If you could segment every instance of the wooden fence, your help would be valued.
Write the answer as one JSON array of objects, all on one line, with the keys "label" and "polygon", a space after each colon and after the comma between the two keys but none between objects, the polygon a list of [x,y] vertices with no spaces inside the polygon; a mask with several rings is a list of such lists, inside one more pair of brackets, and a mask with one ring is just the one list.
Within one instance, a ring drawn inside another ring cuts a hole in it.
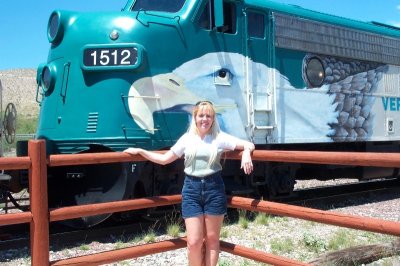
[{"label": "wooden fence", "polygon": [[[20,157],[0,158],[0,168],[5,170],[28,169],[29,175],[30,211],[26,212],[0,215],[0,225],[7,225],[25,223],[30,223],[31,264],[35,266],[52,265],[96,265],[115,262],[186,247],[186,238],[180,238],[100,253],[55,261],[49,261],[49,222],[108,213],[126,211],[160,206],[177,204],[181,202],[181,195],[163,196],[77,206],[65,207],[49,210],[47,194],[47,168],[57,166],[110,163],[146,160],[140,156],[135,156],[124,153],[104,153],[61,155],[52,155],[46,159],[45,141],[41,140],[30,140],[28,144],[28,156]],[[386,234],[400,236],[400,223],[371,218],[361,217],[271,202],[239,197],[230,197],[227,202],[229,207],[303,219],[323,223]],[[360,165],[365,166],[397,167],[400,165],[400,154],[394,153],[351,153],[329,152],[287,151],[254,151],[253,160],[261,161],[296,162],[323,164]],[[308,265],[306,263],[221,241],[221,250],[257,261],[275,265]],[[227,154],[227,159],[240,159],[241,153],[235,152]]]}]

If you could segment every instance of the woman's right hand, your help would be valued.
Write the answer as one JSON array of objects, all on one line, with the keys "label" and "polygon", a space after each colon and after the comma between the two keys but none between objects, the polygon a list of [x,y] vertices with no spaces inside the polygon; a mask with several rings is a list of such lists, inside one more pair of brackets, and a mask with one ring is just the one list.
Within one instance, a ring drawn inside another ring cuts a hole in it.
[{"label": "woman's right hand", "polygon": [[249,149],[245,149],[242,154],[241,163],[241,169],[243,169],[245,173],[245,174],[249,175],[253,170],[253,165],[251,155],[251,150]]},{"label": "woman's right hand", "polygon": [[126,149],[122,152],[128,153],[134,155],[135,155],[139,154],[141,149],[139,148],[129,148],[127,149]]}]

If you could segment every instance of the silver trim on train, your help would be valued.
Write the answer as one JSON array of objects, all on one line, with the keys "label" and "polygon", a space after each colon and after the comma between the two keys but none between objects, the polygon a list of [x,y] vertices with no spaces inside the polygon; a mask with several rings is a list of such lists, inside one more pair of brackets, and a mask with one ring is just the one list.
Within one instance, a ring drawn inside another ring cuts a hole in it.
[{"label": "silver trim on train", "polygon": [[276,41],[276,46],[280,48],[284,48],[304,51],[309,52],[355,59],[396,65],[400,65],[400,40],[386,36],[381,35],[330,24],[306,19],[278,13],[274,13]]}]

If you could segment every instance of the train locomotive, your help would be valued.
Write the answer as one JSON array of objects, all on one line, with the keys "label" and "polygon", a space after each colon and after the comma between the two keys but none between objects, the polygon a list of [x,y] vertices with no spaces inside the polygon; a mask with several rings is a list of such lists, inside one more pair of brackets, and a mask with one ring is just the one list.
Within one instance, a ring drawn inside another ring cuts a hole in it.
[{"label": "train locomotive", "polygon": [[[218,120],[223,130],[238,137],[248,139],[257,145],[255,149],[398,152],[400,136],[400,29],[377,22],[362,22],[306,9],[269,0],[129,0],[121,11],[80,13],[71,11],[56,10],[50,15],[47,34],[51,46],[46,63],[39,65],[37,72],[37,100],[41,107],[36,138],[46,140],[47,154],[66,154],[122,151],[130,146],[156,150],[168,149],[187,130],[191,117],[191,110],[196,102],[206,100],[213,102],[218,114]],[[179,193],[183,182],[183,163],[179,161],[171,165],[160,166],[147,162],[118,163],[86,166],[56,167],[48,169],[49,207],[55,207]],[[371,167],[327,166],[296,163],[256,162],[254,173],[249,177],[240,171],[240,162],[226,159],[223,174],[228,194],[270,198],[292,194],[296,180],[311,179],[398,177],[398,170]],[[73,227],[90,227],[107,219],[109,214],[70,221]],[[18,156],[26,155],[26,142],[18,142],[17,151]],[[129,213],[118,214],[119,219],[129,218]]]}]

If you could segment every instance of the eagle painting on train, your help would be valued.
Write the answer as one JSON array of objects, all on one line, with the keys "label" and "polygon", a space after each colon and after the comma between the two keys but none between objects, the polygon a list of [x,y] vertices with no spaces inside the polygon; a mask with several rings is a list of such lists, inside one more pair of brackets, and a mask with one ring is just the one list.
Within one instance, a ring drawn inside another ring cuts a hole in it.
[{"label": "eagle painting on train", "polygon": [[[335,69],[337,73],[345,73],[337,80],[333,76],[333,70],[325,70],[331,81],[313,89],[313,93],[302,92],[309,87],[296,88],[290,84],[289,80],[277,70],[269,68],[263,64],[255,62],[239,54],[223,53],[211,53],[185,63],[169,73],[139,79],[131,86],[129,104],[132,116],[136,123],[143,129],[150,132],[154,132],[153,111],[175,112],[179,110],[190,113],[193,103],[203,100],[211,100],[216,107],[219,117],[219,121],[224,131],[242,138],[252,138],[251,132],[246,132],[247,113],[246,104],[246,86],[262,90],[276,86],[275,94],[277,107],[286,111],[277,113],[276,127],[269,141],[273,143],[349,141],[365,141],[373,137],[373,117],[388,108],[388,99],[383,98],[374,109],[375,98],[368,94],[379,93],[378,87],[383,75],[399,75],[399,69],[393,68],[389,71],[389,67],[385,65],[375,66],[369,69],[360,66],[359,61],[344,62],[334,58],[325,58],[320,60],[325,66],[329,65],[330,61],[339,62],[340,69]],[[215,83],[215,65],[227,73],[224,78],[226,84]],[[158,101],[141,97],[145,95],[160,96]],[[255,74],[245,76],[245,63],[249,64],[250,72]],[[307,54],[304,60],[306,65],[307,58],[319,58],[323,56]],[[381,90],[397,84],[382,83]],[[257,106],[264,109],[268,108],[268,102],[261,103]],[[382,134],[377,128],[378,136]],[[275,78],[270,79],[271,75]]]}]

